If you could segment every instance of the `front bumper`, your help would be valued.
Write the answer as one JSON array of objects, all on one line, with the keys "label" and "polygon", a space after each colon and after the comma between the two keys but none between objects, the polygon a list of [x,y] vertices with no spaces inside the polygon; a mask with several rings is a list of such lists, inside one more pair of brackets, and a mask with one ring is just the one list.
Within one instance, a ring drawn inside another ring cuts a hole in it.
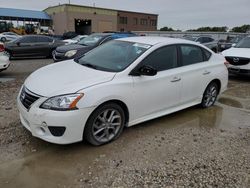
[{"label": "front bumper", "polygon": [[9,67],[10,63],[9,58],[7,55],[1,54],[0,55],[0,70],[5,70]]},{"label": "front bumper", "polygon": [[[68,144],[77,142],[82,141],[84,128],[88,118],[94,109],[94,107],[81,109],[72,111],[55,111],[42,109],[38,107],[47,99],[42,97],[35,102],[28,110],[24,107],[20,100],[20,93],[17,99],[17,104],[20,116],[21,123],[26,129],[30,131],[33,136],[41,139],[51,143],[60,144]],[[54,136],[49,129],[51,127],[56,127],[60,128],[61,127],[65,127],[65,131],[62,136]]]},{"label": "front bumper", "polygon": [[67,60],[70,59],[65,56],[65,53],[60,53],[55,50],[52,52],[52,55],[54,62],[59,62],[65,60]]},{"label": "front bumper", "polygon": [[250,69],[243,69],[236,67],[232,67],[228,68],[229,73],[232,74],[245,76],[243,75],[247,76],[250,76]]}]

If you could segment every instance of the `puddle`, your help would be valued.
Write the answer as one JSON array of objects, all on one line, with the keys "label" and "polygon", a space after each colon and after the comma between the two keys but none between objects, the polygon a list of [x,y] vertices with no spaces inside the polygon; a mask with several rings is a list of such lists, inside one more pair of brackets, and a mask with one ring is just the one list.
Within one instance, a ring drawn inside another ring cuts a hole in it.
[{"label": "puddle", "polygon": [[[233,126],[238,125],[237,121],[242,121],[247,122],[245,118],[245,114],[240,114],[238,109],[228,109],[225,113],[225,108],[217,105],[207,109],[203,109],[194,107],[144,123],[125,129],[123,133],[119,139],[109,144],[99,147],[94,147],[84,143],[79,143],[65,146],[61,146],[50,144],[41,150],[31,154],[23,158],[5,162],[0,165],[0,187],[76,187],[80,180],[77,178],[80,176],[84,178],[81,181],[85,182],[92,178],[99,177],[110,178],[106,171],[112,170],[112,165],[117,165],[116,161],[122,159],[124,165],[137,166],[143,165],[148,158],[155,156],[159,156],[164,157],[164,152],[155,150],[159,143],[155,141],[155,138],[165,136],[164,140],[161,144],[165,146],[166,152],[172,142],[166,137],[171,135],[175,136],[176,132],[174,130],[184,135],[189,135],[187,143],[192,145],[192,130],[209,129],[218,130],[225,127],[231,130]],[[147,155],[144,154],[146,147]],[[174,140],[180,141],[178,137]],[[159,161],[164,159],[159,157]]]},{"label": "puddle", "polygon": [[219,102],[225,105],[227,105],[233,107],[239,108],[243,108],[243,105],[238,101],[233,99],[222,97],[218,99]]}]

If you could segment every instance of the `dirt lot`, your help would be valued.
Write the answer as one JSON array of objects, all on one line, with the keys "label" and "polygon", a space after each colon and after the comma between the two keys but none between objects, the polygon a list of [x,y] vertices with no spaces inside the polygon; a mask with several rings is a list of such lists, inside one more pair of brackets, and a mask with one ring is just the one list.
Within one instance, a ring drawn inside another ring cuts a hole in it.
[{"label": "dirt lot", "polygon": [[215,106],[209,109],[202,109],[194,107],[126,129],[122,135],[117,141],[101,147],[94,147],[84,142],[65,146],[50,144],[32,137],[21,125],[16,106],[16,100],[17,94],[25,78],[36,69],[52,62],[51,60],[24,60],[13,61],[10,69],[0,74],[0,187],[121,187],[246,187],[250,187],[250,78],[231,78],[229,88],[219,99]]}]

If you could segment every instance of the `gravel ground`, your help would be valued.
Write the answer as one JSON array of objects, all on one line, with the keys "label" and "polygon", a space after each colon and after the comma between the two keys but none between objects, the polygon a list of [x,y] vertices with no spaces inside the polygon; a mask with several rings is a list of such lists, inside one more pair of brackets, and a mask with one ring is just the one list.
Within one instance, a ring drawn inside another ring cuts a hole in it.
[{"label": "gravel ground", "polygon": [[[230,81],[228,90],[219,98],[218,102],[214,107],[207,109],[202,109],[194,107],[126,129],[119,139],[107,145],[99,147],[94,147],[84,142],[65,146],[50,144],[33,137],[21,126],[15,101],[19,90],[24,80],[30,73],[38,68],[51,63],[51,60],[34,60],[14,61],[10,69],[0,74],[0,176],[0,187],[103,187],[223,187],[250,187],[250,87],[249,79],[245,78],[238,79],[234,78]],[[6,78],[14,78],[14,80],[6,81]],[[5,82],[1,82],[1,78],[5,78]]]}]

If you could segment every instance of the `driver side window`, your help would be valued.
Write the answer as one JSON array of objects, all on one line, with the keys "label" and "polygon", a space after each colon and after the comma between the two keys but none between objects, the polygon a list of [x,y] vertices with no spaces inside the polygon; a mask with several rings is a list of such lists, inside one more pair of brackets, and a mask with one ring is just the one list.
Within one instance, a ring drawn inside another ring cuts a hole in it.
[{"label": "driver side window", "polygon": [[156,50],[146,57],[142,62],[142,66],[145,65],[151,66],[152,67],[158,71],[162,71],[170,69],[175,68],[178,66],[177,59],[177,47],[173,45],[169,46],[162,47]]}]

